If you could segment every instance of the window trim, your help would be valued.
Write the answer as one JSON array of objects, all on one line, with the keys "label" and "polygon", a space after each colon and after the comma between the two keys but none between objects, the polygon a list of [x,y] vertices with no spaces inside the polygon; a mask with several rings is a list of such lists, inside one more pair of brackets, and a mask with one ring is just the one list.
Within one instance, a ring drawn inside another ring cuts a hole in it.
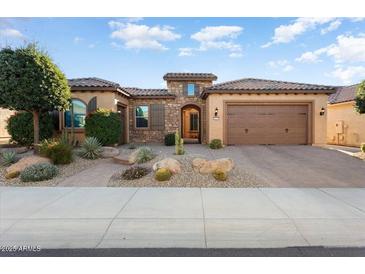
[{"label": "window trim", "polygon": [[[64,111],[63,116],[63,120],[64,128],[67,129],[72,129],[72,127],[72,126],[67,127],[66,124],[66,120],[65,115],[67,111],[70,111],[71,113],[71,119],[73,119],[72,114],[74,114],[74,113],[73,109],[71,112],[71,108],[68,110]],[[85,105],[85,119],[87,115],[87,105],[82,99],[76,98],[71,98],[71,103],[72,105],[72,101],[78,101]],[[84,127],[76,127],[74,126],[73,128],[76,130],[83,130],[85,129],[85,125]],[[73,104],[71,107],[73,108]]]},{"label": "window trim", "polygon": [[[137,130],[149,130],[150,128],[150,119],[151,121],[150,112],[150,104],[138,104],[140,105],[136,105],[133,110],[134,112],[134,128]],[[147,106],[148,108],[148,126],[146,127],[137,127],[137,120],[136,109],[139,107],[144,107],[142,106]]]},{"label": "window trim", "polygon": [[[187,83],[186,92],[188,97],[194,97],[196,93],[196,83],[188,83],[190,82]],[[189,95],[189,85],[193,85],[194,86],[194,90],[192,95]]]}]

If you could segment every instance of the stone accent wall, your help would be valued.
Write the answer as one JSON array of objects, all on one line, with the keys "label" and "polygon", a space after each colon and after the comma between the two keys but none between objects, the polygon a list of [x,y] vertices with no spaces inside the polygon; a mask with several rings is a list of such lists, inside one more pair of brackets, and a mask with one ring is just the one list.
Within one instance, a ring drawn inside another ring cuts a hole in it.
[{"label": "stone accent wall", "polygon": [[[206,102],[198,97],[194,96],[190,97],[184,96],[183,89],[185,83],[195,83],[199,86],[200,92],[206,87],[212,85],[212,81],[168,81],[167,86],[170,93],[176,95],[176,98],[172,99],[133,99],[129,100],[129,124],[130,142],[141,143],[163,143],[165,134],[175,132],[176,129],[181,129],[181,109],[185,106],[191,104],[200,107],[201,111],[201,139],[202,143],[206,143],[207,130],[206,127]],[[136,129],[135,124],[135,107],[139,105],[149,105],[152,104],[165,104],[165,129],[160,131],[147,129]]]}]

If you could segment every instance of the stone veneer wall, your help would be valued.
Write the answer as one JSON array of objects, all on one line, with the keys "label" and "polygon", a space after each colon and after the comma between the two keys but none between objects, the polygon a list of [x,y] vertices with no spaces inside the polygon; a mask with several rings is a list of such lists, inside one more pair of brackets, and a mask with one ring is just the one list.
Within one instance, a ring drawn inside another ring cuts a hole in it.
[{"label": "stone veneer wall", "polygon": [[[201,139],[202,143],[206,143],[206,105],[205,101],[196,96],[192,97],[184,96],[183,92],[184,84],[189,83],[195,83],[199,86],[200,92],[206,87],[212,85],[212,81],[179,81],[168,81],[167,84],[169,92],[176,95],[176,98],[172,99],[153,99],[141,98],[129,100],[129,122],[130,142],[141,143],[160,143],[164,141],[164,136],[168,133],[175,132],[176,129],[181,129],[181,108],[187,105],[191,104],[199,106],[201,110]],[[139,105],[148,105],[151,104],[165,104],[165,130],[135,129],[135,107]]]}]

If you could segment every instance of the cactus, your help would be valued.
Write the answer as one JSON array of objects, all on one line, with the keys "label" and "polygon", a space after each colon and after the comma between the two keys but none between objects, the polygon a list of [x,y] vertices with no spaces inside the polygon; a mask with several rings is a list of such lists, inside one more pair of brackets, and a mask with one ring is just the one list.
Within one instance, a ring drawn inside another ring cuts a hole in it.
[{"label": "cactus", "polygon": [[183,155],[185,153],[184,148],[184,141],[180,136],[178,128],[175,133],[175,154],[178,155]]},{"label": "cactus", "polygon": [[167,181],[171,178],[172,174],[169,169],[165,168],[161,168],[157,170],[155,174],[155,179],[158,181]]},{"label": "cactus", "polygon": [[226,181],[228,176],[227,177],[227,173],[224,171],[220,169],[216,169],[212,174],[214,178],[218,181]]}]

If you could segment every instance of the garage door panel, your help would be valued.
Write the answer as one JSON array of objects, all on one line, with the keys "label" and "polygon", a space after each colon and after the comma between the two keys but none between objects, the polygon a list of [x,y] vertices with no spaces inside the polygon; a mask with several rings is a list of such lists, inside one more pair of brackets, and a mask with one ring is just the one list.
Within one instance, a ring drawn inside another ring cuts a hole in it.
[{"label": "garage door panel", "polygon": [[228,144],[307,144],[308,113],[308,109],[307,105],[229,105],[227,108],[227,130]]}]

